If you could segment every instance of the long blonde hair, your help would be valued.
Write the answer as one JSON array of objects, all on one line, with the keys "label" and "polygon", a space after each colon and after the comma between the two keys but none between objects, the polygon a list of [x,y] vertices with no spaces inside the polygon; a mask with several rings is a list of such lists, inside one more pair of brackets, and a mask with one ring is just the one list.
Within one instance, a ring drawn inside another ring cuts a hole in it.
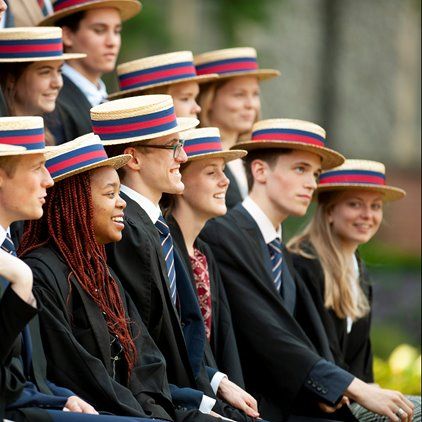
[{"label": "long blonde hair", "polygon": [[369,314],[370,306],[368,300],[358,282],[357,296],[352,289],[350,281],[356,275],[350,257],[345,254],[338,238],[333,232],[328,217],[329,212],[338,201],[341,191],[321,193],[318,198],[318,205],[311,221],[300,234],[292,238],[287,244],[290,251],[311,259],[318,259],[323,269],[325,291],[324,304],[327,309],[332,309],[339,318],[351,317],[354,321]]}]

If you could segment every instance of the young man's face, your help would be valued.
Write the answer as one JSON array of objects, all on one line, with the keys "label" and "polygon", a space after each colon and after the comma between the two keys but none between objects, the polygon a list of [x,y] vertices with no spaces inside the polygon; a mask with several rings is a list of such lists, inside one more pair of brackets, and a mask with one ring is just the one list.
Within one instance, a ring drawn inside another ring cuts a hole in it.
[{"label": "young man's face", "polygon": [[45,166],[45,158],[43,154],[31,154],[16,158],[16,165],[13,171],[8,174],[5,170],[0,168],[0,210],[1,220],[0,224],[6,229],[14,221],[40,219],[43,213],[42,207],[45,202],[45,198],[47,194],[47,189],[53,185],[53,181],[48,171]]},{"label": "young man's face", "polygon": [[69,28],[63,26],[63,36],[64,44],[67,52],[78,53],[86,53],[88,57],[78,60],[74,60],[69,63],[84,75],[101,75],[114,70],[121,43],[121,18],[117,9],[111,8],[101,8],[87,11],[79,24],[79,28],[75,32],[71,32]]},{"label": "young man's face", "polygon": [[266,194],[273,207],[280,213],[286,216],[303,216],[306,212],[310,204],[313,193],[317,186],[317,180],[321,171],[321,158],[317,155],[313,153],[298,150],[294,150],[287,154],[280,155],[272,169],[268,165],[266,180]]}]

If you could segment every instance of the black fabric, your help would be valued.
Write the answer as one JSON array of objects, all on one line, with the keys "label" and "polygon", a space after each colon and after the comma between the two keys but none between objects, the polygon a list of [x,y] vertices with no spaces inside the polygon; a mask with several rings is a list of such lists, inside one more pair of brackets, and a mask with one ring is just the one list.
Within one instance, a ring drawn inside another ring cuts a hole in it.
[{"label": "black fabric", "polygon": [[226,199],[226,205],[228,209],[230,209],[237,205],[238,203],[242,202],[242,196],[236,180],[232,172],[228,166],[226,166],[224,170],[224,172],[227,177],[230,181],[230,183],[227,191],[225,201]]},{"label": "black fabric", "polygon": [[[206,256],[208,265],[212,302],[212,326],[210,342],[207,342],[205,352],[207,366],[215,367],[228,376],[231,381],[244,388],[244,382],[237,345],[234,333],[231,313],[226,293],[219,270],[216,263],[211,250],[205,242],[197,238],[194,245]],[[170,227],[173,239],[178,246],[182,256],[187,266],[193,287],[196,292],[196,287],[189,256],[184,240],[183,235],[177,222],[172,216],[168,216],[167,220]]]},{"label": "black fabric", "polygon": [[223,217],[210,221],[206,226],[201,235],[211,248],[219,266],[232,312],[233,322],[247,389],[258,398],[262,416],[272,421],[285,420],[293,410],[318,415],[318,410],[312,411],[312,400],[301,402],[304,384],[311,369],[322,357],[329,361],[333,360],[321,321],[306,286],[295,272],[288,251],[283,247],[283,256],[296,283],[296,300],[295,319],[285,309],[282,296],[275,289],[272,278],[268,249],[256,223],[240,204]]},{"label": "black fabric", "polygon": [[[353,323],[351,332],[347,334],[347,320],[344,318],[340,318],[331,310],[325,309],[324,302],[325,291],[323,270],[319,260],[315,259],[306,258],[301,255],[292,254],[294,266],[307,286],[311,294],[317,309],[320,315],[325,328],[326,334],[329,340],[331,350],[337,364],[365,382],[374,382],[372,365],[373,357],[370,338],[371,313],[364,317]],[[362,261],[358,258],[360,273],[360,284],[371,305],[372,299],[372,288]],[[309,252],[314,252],[309,249]]]},{"label": "black fabric", "polygon": [[67,77],[63,74],[63,86],[59,94],[56,104],[56,108],[54,112],[45,115],[45,124],[54,136],[57,144],[65,143],[85,134],[92,132],[90,113],[92,106],[81,90]]},{"label": "black fabric", "polygon": [[3,94],[0,88],[0,117],[6,117],[9,115],[8,112],[6,102]]}]

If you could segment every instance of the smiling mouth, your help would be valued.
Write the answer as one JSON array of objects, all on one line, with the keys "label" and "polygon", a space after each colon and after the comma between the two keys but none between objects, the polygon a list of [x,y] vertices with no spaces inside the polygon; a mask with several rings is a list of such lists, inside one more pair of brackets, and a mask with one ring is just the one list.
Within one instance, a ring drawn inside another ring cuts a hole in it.
[{"label": "smiling mouth", "polygon": [[214,198],[216,199],[225,200],[226,194],[224,193],[221,193],[213,195]]},{"label": "smiling mouth", "polygon": [[124,222],[124,218],[122,216],[118,216],[116,217],[112,217],[112,221],[114,221],[114,222],[123,224]]}]

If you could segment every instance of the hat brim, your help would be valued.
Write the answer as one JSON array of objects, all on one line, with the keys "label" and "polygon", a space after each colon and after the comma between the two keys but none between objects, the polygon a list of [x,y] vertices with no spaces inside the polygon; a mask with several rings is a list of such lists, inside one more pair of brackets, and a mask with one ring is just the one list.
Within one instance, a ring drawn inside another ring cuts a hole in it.
[{"label": "hat brim", "polygon": [[110,158],[73,170],[70,171],[53,178],[54,181],[57,182],[78,174],[98,168],[110,166],[117,170],[125,165],[133,157],[129,154],[123,154]]},{"label": "hat brim", "polygon": [[273,69],[257,69],[259,70],[246,71],[234,72],[219,74],[219,79],[225,79],[237,77],[252,76],[257,77],[259,81],[270,79],[277,77],[281,75],[281,72],[277,70]]},{"label": "hat brim", "polygon": [[333,183],[331,184],[326,184],[318,186],[314,194],[314,200],[317,200],[318,194],[324,192],[332,191],[351,190],[360,190],[378,192],[383,194],[383,202],[395,201],[401,199],[406,196],[406,192],[402,189],[391,186],[380,186],[369,184],[340,183]]},{"label": "hat brim", "polygon": [[241,158],[247,155],[247,151],[241,150],[232,150],[230,151],[225,151],[205,153],[192,156],[188,156],[187,162],[197,161],[200,160],[212,158],[223,158],[226,163],[233,160],[240,158]]},{"label": "hat brim", "polygon": [[139,13],[142,7],[141,3],[135,0],[95,0],[88,3],[69,7],[54,13],[41,20],[37,25],[40,26],[54,26],[57,21],[65,17],[75,13],[87,10],[102,8],[106,8],[108,7],[117,9],[120,13],[122,22],[123,21],[127,20]]},{"label": "hat brim", "polygon": [[219,79],[218,74],[211,74],[209,75],[200,75],[195,77],[185,78],[153,84],[148,85],[123,91],[119,91],[111,94],[108,97],[109,100],[128,97],[149,89],[162,86],[168,86],[173,85],[190,82],[196,82],[199,84],[207,83],[208,82]]},{"label": "hat brim", "polygon": [[43,57],[25,58],[12,58],[8,59],[0,58],[0,63],[24,62],[34,62],[47,61],[68,60],[85,58],[87,55],[83,53],[65,53],[60,56]]},{"label": "hat brim", "polygon": [[336,151],[323,147],[298,142],[272,141],[261,140],[259,141],[246,141],[238,143],[231,148],[242,149],[249,151],[264,149],[275,149],[279,148],[286,149],[290,149],[306,151],[314,153],[322,158],[322,169],[327,170],[339,166],[344,163],[345,157]]},{"label": "hat brim", "polygon": [[18,146],[14,146],[9,144],[1,144],[0,142],[0,157],[14,156],[18,156],[22,154],[21,153],[26,151],[25,147]]},{"label": "hat brim", "polygon": [[103,146],[119,145],[126,144],[140,144],[144,141],[165,136],[175,133],[182,132],[186,130],[195,128],[199,124],[199,120],[194,118],[177,118],[177,125],[175,128],[169,129],[165,131],[157,132],[148,135],[107,141],[102,139]]}]

